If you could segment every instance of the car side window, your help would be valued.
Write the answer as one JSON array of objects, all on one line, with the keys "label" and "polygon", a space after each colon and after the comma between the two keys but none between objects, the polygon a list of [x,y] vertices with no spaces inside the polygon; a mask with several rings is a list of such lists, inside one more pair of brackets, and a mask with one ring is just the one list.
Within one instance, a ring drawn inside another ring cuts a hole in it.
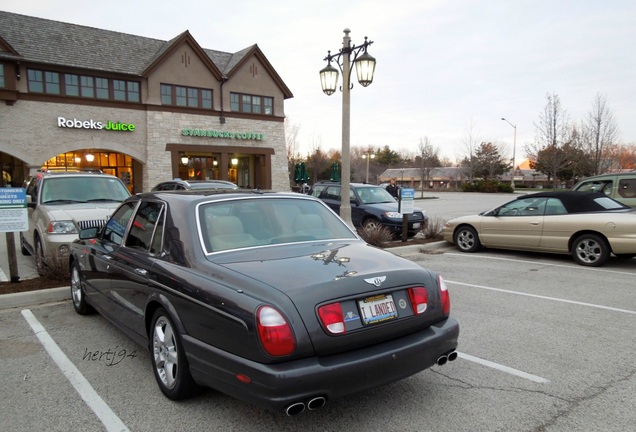
[{"label": "car side window", "polygon": [[612,190],[613,184],[613,180],[594,180],[582,184],[576,191],[593,192],[602,192],[610,196]]},{"label": "car side window", "polygon": [[567,211],[560,200],[556,198],[549,198],[545,210],[545,215],[554,215],[567,214]]},{"label": "car side window", "polygon": [[131,217],[136,203],[132,202],[124,204],[115,212],[106,225],[102,238],[107,241],[120,245],[121,245],[125,234],[126,228]]},{"label": "car side window", "polygon": [[145,251],[150,251],[153,239],[162,210],[163,205],[156,202],[142,202],[139,207],[132,224],[128,235],[126,239],[126,247],[132,248]]},{"label": "car side window", "polygon": [[513,201],[504,205],[499,208],[498,216],[525,216],[544,215],[544,208],[546,204],[546,198],[530,198],[528,199],[524,199]]},{"label": "car side window", "polygon": [[340,191],[341,187],[339,186],[329,186],[324,196],[324,199],[328,199],[340,201]]},{"label": "car side window", "polygon": [[636,198],[636,177],[629,179],[630,178],[625,179],[621,179],[619,182],[618,193],[621,197],[626,198]]},{"label": "car side window", "polygon": [[322,192],[326,187],[327,186],[321,185],[317,186],[314,186],[313,190],[312,191],[311,196],[318,197],[319,197]]},{"label": "car side window", "polygon": [[32,202],[36,202],[39,182],[37,178],[33,178],[29,184],[28,185],[26,190],[26,194],[32,197]]}]

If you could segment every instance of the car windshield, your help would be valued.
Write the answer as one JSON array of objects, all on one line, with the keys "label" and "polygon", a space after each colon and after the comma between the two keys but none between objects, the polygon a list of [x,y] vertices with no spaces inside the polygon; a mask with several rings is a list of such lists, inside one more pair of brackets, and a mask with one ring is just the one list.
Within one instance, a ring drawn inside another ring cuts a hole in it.
[{"label": "car windshield", "polygon": [[363,204],[391,203],[397,202],[384,188],[378,187],[365,187],[363,188],[358,188],[357,191]]},{"label": "car windshield", "polygon": [[318,240],[327,240],[356,239],[355,234],[347,227],[345,223],[320,202],[309,199],[266,197],[255,197],[251,198],[203,203],[198,206],[198,216],[199,230],[204,248],[208,254],[226,250],[286,243],[295,243]]},{"label": "car windshield", "polygon": [[116,178],[95,176],[75,176],[74,177],[52,178],[43,180],[41,200],[41,204],[66,204],[96,202],[122,202],[131,195],[125,186]]}]

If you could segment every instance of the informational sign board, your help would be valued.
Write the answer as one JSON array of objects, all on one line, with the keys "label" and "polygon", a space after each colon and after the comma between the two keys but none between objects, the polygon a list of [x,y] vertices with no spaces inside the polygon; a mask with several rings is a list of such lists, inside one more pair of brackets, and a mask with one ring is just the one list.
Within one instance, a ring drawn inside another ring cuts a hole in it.
[{"label": "informational sign board", "polygon": [[28,217],[26,197],[26,193],[24,188],[0,188],[0,232],[20,232],[28,230]]},{"label": "informational sign board", "polygon": [[414,198],[415,192],[414,188],[400,188],[399,212],[402,214],[412,214],[414,210]]}]

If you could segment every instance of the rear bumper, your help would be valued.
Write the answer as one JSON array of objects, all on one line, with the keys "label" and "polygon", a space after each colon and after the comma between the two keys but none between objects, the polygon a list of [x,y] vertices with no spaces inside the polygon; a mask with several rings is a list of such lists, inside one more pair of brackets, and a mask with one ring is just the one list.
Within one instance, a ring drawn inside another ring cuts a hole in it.
[{"label": "rear bumper", "polygon": [[[185,335],[184,342],[192,374],[198,383],[210,387],[251,404],[275,411],[281,411],[292,403],[305,402],[319,395],[329,400],[362,392],[400,380],[432,366],[440,356],[456,349],[460,326],[454,319],[449,318],[421,331],[398,339],[349,352],[323,357],[313,357],[276,364],[261,364],[224,352]],[[237,373],[251,378],[251,383],[246,384],[236,378]]]}]

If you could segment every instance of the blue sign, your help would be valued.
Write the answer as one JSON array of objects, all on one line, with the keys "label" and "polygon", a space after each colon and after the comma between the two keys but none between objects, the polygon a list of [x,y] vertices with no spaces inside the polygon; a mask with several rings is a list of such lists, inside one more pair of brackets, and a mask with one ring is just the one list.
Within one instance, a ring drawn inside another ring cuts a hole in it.
[{"label": "blue sign", "polygon": [[26,193],[24,188],[0,188],[0,232],[7,232],[28,231],[28,215],[27,208]]},{"label": "blue sign", "polygon": [[414,210],[414,196],[415,192],[414,188],[401,188],[400,190],[399,213],[403,214],[412,214]]}]

